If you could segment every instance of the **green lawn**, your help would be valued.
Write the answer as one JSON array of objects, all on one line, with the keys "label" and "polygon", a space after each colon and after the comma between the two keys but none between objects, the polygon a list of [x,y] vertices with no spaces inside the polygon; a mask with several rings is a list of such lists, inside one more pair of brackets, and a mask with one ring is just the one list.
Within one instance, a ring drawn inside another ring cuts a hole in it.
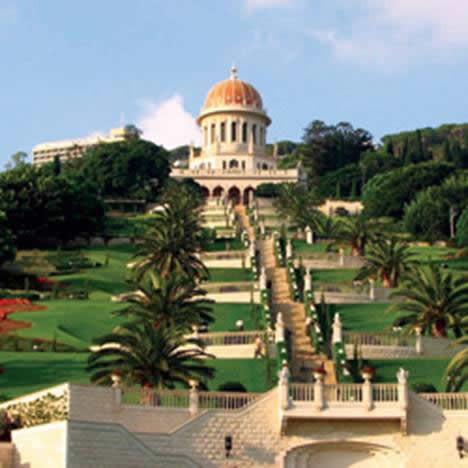
[{"label": "green lawn", "polygon": [[335,306],[337,312],[339,312],[345,330],[357,332],[378,332],[391,331],[392,323],[396,317],[395,315],[386,313],[386,311],[390,304],[338,304]]},{"label": "green lawn", "polygon": [[69,381],[76,383],[88,383],[89,379],[88,375],[85,371],[87,357],[87,353],[58,353],[26,352],[22,353],[8,352],[0,352],[0,364],[5,370],[0,376],[0,395],[12,398],[40,390]]},{"label": "green lawn", "polygon": [[136,215],[138,216],[120,217],[106,217],[105,232],[123,237],[139,236],[143,235],[148,226],[151,225],[155,218],[155,215]]},{"label": "green lawn", "polygon": [[243,250],[246,248],[239,239],[235,238],[233,239],[216,239],[213,243],[208,244],[204,247],[204,251],[209,252],[220,252],[232,250]]},{"label": "green lawn", "polygon": [[252,281],[252,275],[250,270],[239,268],[210,268],[209,271],[210,277],[208,282],[235,282]]},{"label": "green lawn", "polygon": [[[6,370],[0,376],[0,395],[9,399],[23,395],[67,382],[82,384],[89,384],[89,375],[85,370],[88,353],[24,353],[0,352],[0,364]],[[266,361],[262,359],[222,359],[217,360],[208,360],[209,364],[216,369],[216,374],[213,380],[207,382],[209,389],[213,391],[217,391],[221,384],[228,382],[240,382],[250,392],[263,392],[270,389]],[[275,363],[272,362],[271,369],[275,369]]]},{"label": "green lawn", "polygon": [[[373,360],[369,363],[377,369],[375,381],[377,383],[390,382],[397,383],[396,374],[400,366],[409,371],[409,381],[410,385],[416,383],[431,383],[436,387],[438,391],[444,391],[445,386],[441,381],[443,375],[448,364],[449,360],[445,359],[408,359],[403,360]],[[468,382],[462,390],[468,391]]]},{"label": "green lawn", "polygon": [[[218,359],[210,361],[210,365],[216,369],[215,378],[208,382],[208,388],[213,391],[217,391],[220,385],[227,382],[239,382],[246,388],[248,392],[265,392],[271,388],[269,383],[266,360],[262,359]],[[272,360],[271,370],[273,374],[276,368],[275,364]]]},{"label": "green lawn", "polygon": [[254,314],[260,317],[261,309],[259,305],[228,303],[218,303],[213,306],[214,310],[215,322],[210,327],[210,332],[231,331],[238,331],[235,324],[237,320],[244,320],[244,331],[250,331],[258,329],[255,324]]},{"label": "green lawn", "polygon": [[323,242],[319,242],[312,244],[307,244],[306,240],[300,239],[293,239],[292,242],[294,252],[297,252],[298,254],[311,252],[316,253],[325,253],[328,245],[328,243]]},{"label": "green lawn", "polygon": [[360,270],[354,269],[338,269],[330,270],[312,270],[312,281],[321,284],[332,284],[345,283],[350,286],[357,273]]},{"label": "green lawn", "polygon": [[[136,251],[136,246],[128,245],[101,247],[92,247],[80,250],[94,262],[102,263],[103,267],[83,270],[76,274],[53,277],[54,279],[78,288],[85,288],[89,291],[100,291],[109,294],[116,294],[128,291],[129,287],[125,280],[130,273],[126,266],[129,261],[131,261]],[[108,265],[105,267],[106,258],[108,258]]]},{"label": "green lawn", "polygon": [[40,302],[48,308],[42,311],[14,314],[12,318],[33,323],[31,328],[19,330],[17,334],[21,336],[34,337],[51,340],[55,337],[58,341],[80,349],[87,348],[95,337],[111,332],[113,328],[123,322],[124,318],[115,317],[111,312],[124,308],[126,304],[117,304],[110,302],[109,296],[103,293],[92,293],[89,300],[52,300]]}]

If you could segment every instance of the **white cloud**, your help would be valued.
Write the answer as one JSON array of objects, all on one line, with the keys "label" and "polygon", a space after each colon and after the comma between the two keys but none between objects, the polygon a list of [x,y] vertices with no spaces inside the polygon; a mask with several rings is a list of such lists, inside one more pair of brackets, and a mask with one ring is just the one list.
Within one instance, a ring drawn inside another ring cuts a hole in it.
[{"label": "white cloud", "polygon": [[143,132],[143,138],[159,145],[163,145],[166,149],[170,149],[193,142],[196,146],[201,142],[199,129],[194,117],[190,113],[185,110],[182,96],[176,94],[166,100],[156,103],[149,101],[144,103],[144,112],[142,117],[137,121],[137,125]]},{"label": "white cloud", "polygon": [[421,58],[426,61],[433,59],[438,60],[464,50],[468,44],[468,9],[462,0],[382,0],[378,2],[374,0],[355,0],[347,11],[349,22],[335,25],[326,29],[314,29],[307,34],[330,46],[337,57],[361,63],[376,64],[391,68],[407,64],[416,59]]},{"label": "white cloud", "polygon": [[251,10],[258,9],[266,9],[274,7],[291,6],[294,2],[294,0],[245,0],[247,9]]}]

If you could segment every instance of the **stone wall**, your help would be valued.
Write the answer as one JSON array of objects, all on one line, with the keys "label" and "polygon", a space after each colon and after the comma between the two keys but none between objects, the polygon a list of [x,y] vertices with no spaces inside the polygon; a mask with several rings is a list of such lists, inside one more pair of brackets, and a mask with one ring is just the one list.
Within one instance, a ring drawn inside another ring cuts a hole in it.
[{"label": "stone wall", "polygon": [[14,445],[14,468],[67,468],[66,458],[68,441],[67,426],[67,421],[62,421],[24,429],[12,431],[12,442]]},{"label": "stone wall", "polygon": [[13,462],[13,444],[4,442],[0,442],[0,468],[13,468],[12,464]]}]

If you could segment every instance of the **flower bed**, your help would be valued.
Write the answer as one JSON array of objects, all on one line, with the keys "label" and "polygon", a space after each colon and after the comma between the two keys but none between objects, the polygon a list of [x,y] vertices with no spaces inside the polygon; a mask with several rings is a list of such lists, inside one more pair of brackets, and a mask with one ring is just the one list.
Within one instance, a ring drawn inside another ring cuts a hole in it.
[{"label": "flower bed", "polygon": [[28,299],[17,298],[13,299],[0,299],[0,320],[5,320],[9,314],[17,312],[29,312],[33,311],[44,310],[48,307],[44,306],[31,303]]}]

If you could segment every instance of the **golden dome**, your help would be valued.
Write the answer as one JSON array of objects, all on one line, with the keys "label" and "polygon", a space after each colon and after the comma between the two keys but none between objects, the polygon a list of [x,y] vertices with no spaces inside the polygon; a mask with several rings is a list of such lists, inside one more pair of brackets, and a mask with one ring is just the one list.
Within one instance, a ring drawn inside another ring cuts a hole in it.
[{"label": "golden dome", "polygon": [[262,99],[258,91],[251,85],[237,78],[237,70],[234,65],[231,70],[231,75],[230,79],[222,81],[213,86],[209,92],[202,107],[201,114],[209,113],[216,109],[229,110],[229,108],[245,110],[257,112],[264,114],[263,104]]}]

